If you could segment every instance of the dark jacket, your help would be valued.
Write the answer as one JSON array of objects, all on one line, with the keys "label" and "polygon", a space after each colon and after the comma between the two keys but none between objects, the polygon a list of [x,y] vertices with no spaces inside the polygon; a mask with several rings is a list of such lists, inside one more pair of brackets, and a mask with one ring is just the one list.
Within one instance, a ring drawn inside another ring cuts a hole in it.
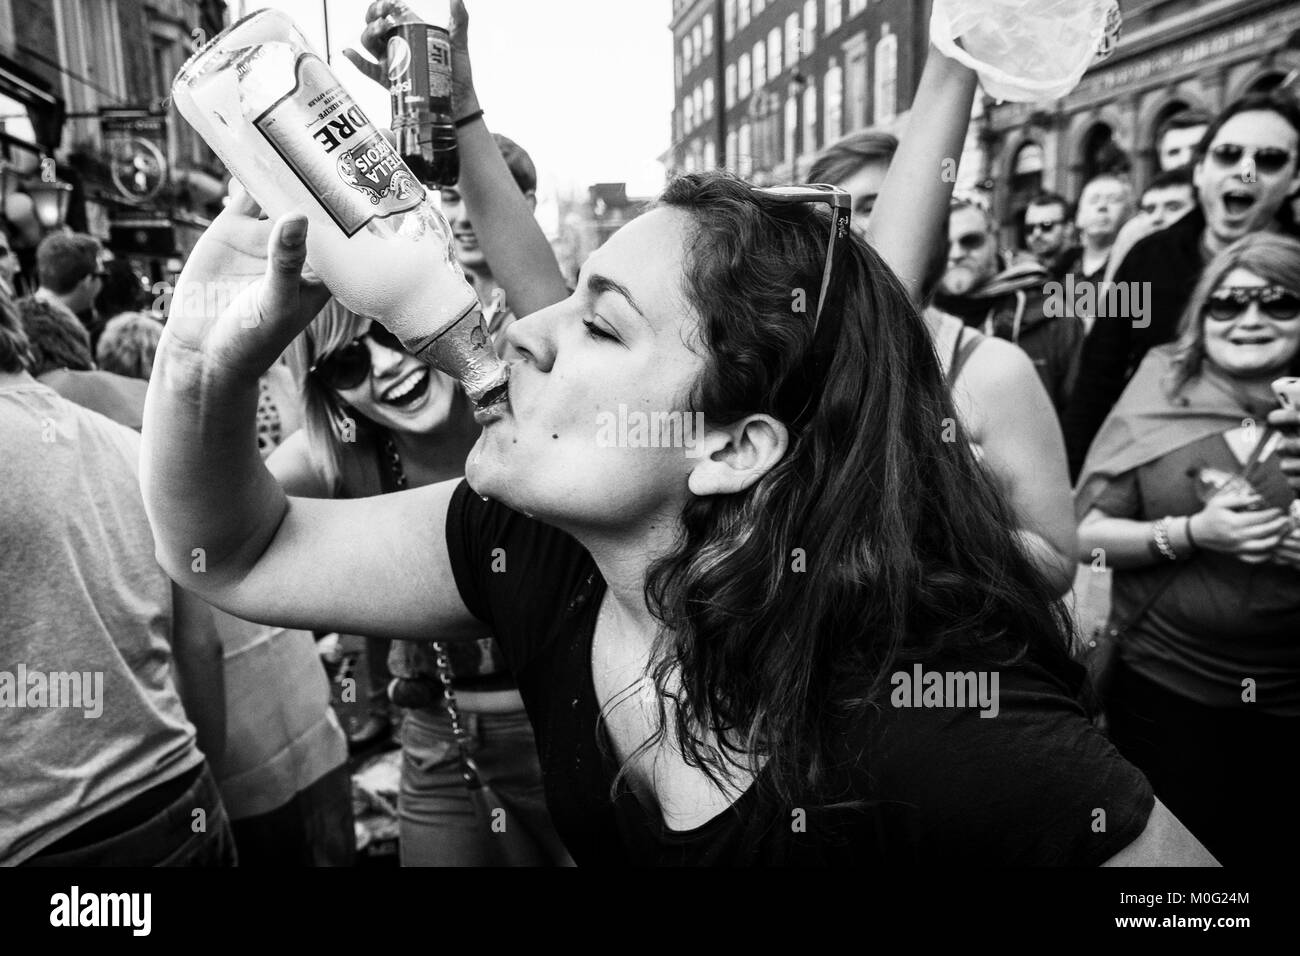
[{"label": "dark jacket", "polygon": [[1114,282],[1151,282],[1147,317],[1098,318],[1083,346],[1077,386],[1064,415],[1063,423],[1072,480],[1077,476],[1093,438],[1148,350],[1174,339],[1180,318],[1203,267],[1201,237],[1205,227],[1205,217],[1198,206],[1169,226],[1136,242],[1116,271]]},{"label": "dark jacket", "polygon": [[978,289],[960,298],[936,294],[935,305],[989,335],[993,335],[1019,345],[1031,359],[1059,414],[1065,406],[1074,384],[1084,329],[1081,319],[1073,314],[1050,316],[1044,314],[1047,284],[1054,281],[1050,272],[1035,259],[1027,258],[1008,266]]}]

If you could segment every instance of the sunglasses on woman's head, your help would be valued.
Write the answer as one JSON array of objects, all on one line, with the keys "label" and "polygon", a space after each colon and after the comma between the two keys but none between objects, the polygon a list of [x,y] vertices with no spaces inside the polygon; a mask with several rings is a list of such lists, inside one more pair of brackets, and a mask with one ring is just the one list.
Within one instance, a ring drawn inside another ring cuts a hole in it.
[{"label": "sunglasses on woman's head", "polygon": [[1203,312],[1207,318],[1218,321],[1231,321],[1240,316],[1249,306],[1250,302],[1258,302],[1261,310],[1271,318],[1281,321],[1289,321],[1300,317],[1300,295],[1278,285],[1251,287],[1225,287],[1217,290],[1207,298]]},{"label": "sunglasses on woman's head", "polygon": [[809,353],[812,368],[811,381],[807,382],[807,397],[798,411],[786,416],[791,424],[801,421],[813,406],[813,398],[818,390],[828,365],[830,352],[839,330],[838,316],[824,324],[820,322],[831,279],[836,241],[848,238],[852,213],[852,199],[849,192],[828,184],[807,184],[766,187],[751,187],[753,191],[782,205],[797,205],[811,203],[825,203],[831,210],[829,233],[817,305],[813,321],[813,343]]},{"label": "sunglasses on woman's head", "polygon": [[1209,154],[1220,167],[1227,168],[1235,167],[1241,160],[1243,156],[1249,156],[1258,172],[1274,174],[1285,168],[1292,158],[1292,152],[1274,147],[1246,147],[1236,144],[1221,144],[1209,150]]},{"label": "sunglasses on woman's head", "polygon": [[345,390],[357,387],[364,383],[371,373],[372,368],[370,351],[363,339],[368,337],[376,343],[395,351],[406,352],[400,340],[378,322],[372,322],[366,332],[340,348],[319,359],[310,369],[310,374],[316,375],[326,386],[338,390]]}]

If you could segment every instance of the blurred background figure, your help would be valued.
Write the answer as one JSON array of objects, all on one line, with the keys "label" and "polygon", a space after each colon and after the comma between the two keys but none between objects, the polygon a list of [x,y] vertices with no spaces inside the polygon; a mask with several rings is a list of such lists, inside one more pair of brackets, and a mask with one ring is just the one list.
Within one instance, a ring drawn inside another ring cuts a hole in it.
[{"label": "blurred background figure", "polygon": [[947,264],[934,299],[934,305],[982,332],[1017,344],[1029,355],[1059,415],[1072,389],[1084,328],[1081,319],[1070,309],[1046,314],[1047,285],[1052,278],[1046,267],[1030,256],[1019,260],[999,252],[996,226],[986,205],[974,197],[954,198],[949,214]]},{"label": "blurred background figure", "polygon": [[6,296],[11,300],[18,298],[17,278],[20,266],[17,254],[13,244],[13,238],[5,225],[0,220],[0,296]]},{"label": "blurred background figure", "polygon": [[1142,193],[1139,203],[1139,212],[1150,232],[1164,228],[1195,206],[1196,199],[1190,166],[1180,166],[1155,176]]},{"label": "blurred background figure", "polygon": [[1133,213],[1133,200],[1132,187],[1125,179],[1113,174],[1102,174],[1088,181],[1081,191],[1075,214],[1075,224],[1080,246],[1076,254],[1066,265],[1063,273],[1074,273],[1076,284],[1079,280],[1094,282],[1102,279],[1113,245],[1121,227]]},{"label": "blurred background figure", "polygon": [[1202,111],[1189,109],[1179,112],[1167,122],[1157,138],[1158,163],[1161,171],[1168,171],[1189,165],[1195,160],[1195,152],[1211,122],[1211,117]]},{"label": "blurred background figure", "polygon": [[99,241],[89,235],[68,232],[48,234],[37,246],[36,257],[39,286],[32,296],[57,310],[62,310],[76,318],[89,332],[92,353],[104,325],[95,312],[94,302],[102,288],[105,271],[105,256]]},{"label": "blurred background figure", "polygon": [[1072,242],[1072,221],[1070,204],[1064,197],[1052,192],[1043,192],[1035,196],[1025,209],[1023,220],[1023,241],[1025,249],[1042,263],[1056,279],[1061,279],[1070,268],[1077,251]]},{"label": "blurred background figure", "polygon": [[66,309],[55,307],[47,300],[33,296],[19,301],[17,308],[32,355],[29,371],[37,380],[53,389],[66,399],[94,411],[137,431],[141,428],[147,383],[141,380],[97,369],[92,356],[89,332]]},{"label": "blurred background figure", "polygon": [[898,147],[898,139],[889,133],[868,128],[850,134],[830,145],[816,158],[808,174],[809,182],[834,184],[850,193],[853,203],[853,225],[861,233],[867,229],[874,206],[889,166]]},{"label": "blurred background figure", "polygon": [[[32,351],[7,296],[0,296],[0,527],[5,533],[0,553],[0,659],[6,668],[26,667],[25,707],[8,707],[0,724],[0,774],[6,795],[0,803],[0,865],[79,866],[223,866],[236,862],[230,826],[204,755],[215,760],[224,746],[224,698],[219,649],[208,607],[173,584],[154,560],[154,544],[138,485],[139,437],[129,430],[64,399],[27,373]],[[32,705],[32,671],[44,674],[49,685],[80,677],[79,706],[56,706],[51,698]]]},{"label": "blurred background figure", "polygon": [[143,312],[127,312],[116,315],[107,322],[96,349],[97,363],[102,370],[124,376],[148,381],[152,372],[154,357],[163,328],[162,323]]},{"label": "blurred background figure", "polygon": [[139,275],[128,261],[121,259],[114,259],[104,264],[101,288],[93,303],[99,321],[105,324],[124,312],[133,312],[143,310],[147,307],[149,299]]}]

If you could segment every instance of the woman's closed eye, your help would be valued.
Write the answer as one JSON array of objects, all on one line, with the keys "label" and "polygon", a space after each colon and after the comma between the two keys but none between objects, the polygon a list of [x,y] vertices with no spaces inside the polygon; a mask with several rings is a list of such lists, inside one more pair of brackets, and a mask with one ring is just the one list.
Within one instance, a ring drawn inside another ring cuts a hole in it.
[{"label": "woman's closed eye", "polygon": [[593,339],[602,339],[618,342],[622,342],[618,337],[595,323],[591,321],[584,319],[583,324],[589,337]]}]

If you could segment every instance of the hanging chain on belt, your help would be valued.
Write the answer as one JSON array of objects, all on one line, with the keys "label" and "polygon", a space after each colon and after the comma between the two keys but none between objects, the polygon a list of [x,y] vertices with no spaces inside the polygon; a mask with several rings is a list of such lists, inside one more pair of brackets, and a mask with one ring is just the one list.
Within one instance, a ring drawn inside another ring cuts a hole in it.
[{"label": "hanging chain on belt", "polygon": [[[438,676],[443,688],[445,706],[460,755],[461,772],[467,787],[476,788],[481,786],[477,768],[468,750],[469,738],[464,728],[452,683],[451,666],[445,642],[432,642]],[[399,490],[404,490],[409,486],[400,457],[392,437],[386,434],[383,449],[395,486]]]}]

